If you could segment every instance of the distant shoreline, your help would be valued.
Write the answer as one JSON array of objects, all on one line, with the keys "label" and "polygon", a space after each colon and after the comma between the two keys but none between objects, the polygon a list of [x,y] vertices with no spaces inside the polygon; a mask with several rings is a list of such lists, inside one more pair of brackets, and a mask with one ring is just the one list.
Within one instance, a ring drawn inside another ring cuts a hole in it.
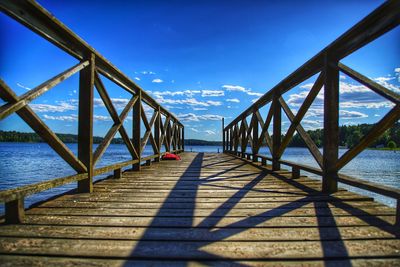
[{"label": "distant shoreline", "polygon": [[[371,144],[367,149],[382,150],[399,151],[400,139],[400,123],[396,123],[393,127]],[[372,125],[366,124],[351,126],[341,126],[340,129],[342,133],[340,137],[340,148],[352,147],[359,142],[359,141],[372,127]],[[12,131],[4,131],[0,130],[0,142],[32,143],[46,143],[35,133],[31,133]],[[222,141],[211,141],[195,139],[184,139],[184,145],[191,146],[189,145],[198,146],[222,146]],[[319,148],[321,147],[323,142],[323,129],[316,129],[307,131],[311,138]],[[69,144],[77,143],[79,137],[75,134],[64,134],[56,133],[57,137],[64,143]],[[289,147],[307,147],[306,145],[299,135],[295,134],[292,138],[288,146]],[[99,144],[103,142],[104,138],[99,136],[93,136],[93,144]],[[123,138],[115,138],[111,140],[111,144],[124,144]],[[393,147],[389,147],[391,142],[393,143]],[[266,146],[265,142],[262,146]]]}]

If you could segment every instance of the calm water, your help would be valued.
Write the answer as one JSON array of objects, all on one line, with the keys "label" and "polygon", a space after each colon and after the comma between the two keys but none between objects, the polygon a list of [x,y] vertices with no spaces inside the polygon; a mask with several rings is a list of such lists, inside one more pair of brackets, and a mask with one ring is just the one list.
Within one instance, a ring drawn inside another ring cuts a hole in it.
[{"label": "calm water", "polygon": [[[69,175],[75,174],[74,170],[66,163],[45,143],[0,143],[0,190],[7,189]],[[366,150],[344,168],[341,173],[343,173],[393,187],[400,188],[400,153],[391,151]],[[112,143],[96,166],[99,167],[118,162],[129,160],[129,153],[124,145],[113,145]],[[309,153],[307,149],[303,148],[288,148],[283,157],[284,159],[309,165],[318,166]],[[26,207],[36,202],[77,187],[75,182],[67,185],[42,192],[26,198],[25,203]],[[220,147],[214,146],[186,146],[185,151],[202,152],[217,152]],[[373,196],[379,201],[387,204],[391,206],[395,206],[395,201],[389,198],[385,198],[362,190],[351,188],[351,190],[367,195]],[[76,155],[77,149],[77,144],[66,144]],[[144,152],[144,156],[152,154],[151,148],[147,147]],[[260,152],[264,154],[269,154],[266,148],[262,148]],[[105,174],[100,176],[95,177],[95,180],[103,178],[110,174]],[[0,213],[4,213],[4,205],[0,205]],[[344,153],[347,150],[341,150],[340,153]],[[314,177],[321,178],[311,174],[307,174]]]}]

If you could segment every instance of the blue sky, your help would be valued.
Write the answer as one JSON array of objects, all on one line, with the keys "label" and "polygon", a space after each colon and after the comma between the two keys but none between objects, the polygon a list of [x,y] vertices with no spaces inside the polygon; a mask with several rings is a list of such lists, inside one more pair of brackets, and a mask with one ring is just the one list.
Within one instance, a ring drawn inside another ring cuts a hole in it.
[{"label": "blue sky", "polygon": [[[380,5],[383,1],[178,1],[112,1],[70,1],[66,2],[41,0],[42,5],[183,121],[186,138],[221,140],[221,118],[225,116],[227,124],[263,94]],[[77,61],[5,15],[0,13],[0,35],[2,46],[0,53],[0,77],[19,95],[36,86],[77,63]],[[346,58],[342,62],[394,91],[399,92],[400,51],[399,46],[400,29],[397,28]],[[77,107],[78,75],[75,75],[29,104],[54,132],[77,133]],[[390,104],[343,74],[341,81],[341,115],[340,124],[374,123],[390,109]],[[94,134],[104,136],[112,123],[106,109],[96,94]],[[283,96],[295,113],[315,78],[311,78]],[[320,94],[303,121],[306,129],[322,128],[321,104],[324,94]],[[119,112],[127,102],[130,94],[103,78],[107,89]],[[0,130],[32,131],[16,114],[0,122]],[[284,117],[284,128],[289,125]],[[130,129],[129,119],[125,126]]]}]

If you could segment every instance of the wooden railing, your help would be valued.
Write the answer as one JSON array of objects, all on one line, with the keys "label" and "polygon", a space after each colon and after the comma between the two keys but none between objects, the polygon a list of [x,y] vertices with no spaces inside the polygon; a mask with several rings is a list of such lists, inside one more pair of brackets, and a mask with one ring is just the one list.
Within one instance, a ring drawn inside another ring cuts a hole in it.
[{"label": "wooden railing", "polygon": [[[400,1],[387,1],[364,19],[283,80],[237,117],[223,129],[223,142],[224,151],[230,153],[256,161],[260,158],[264,166],[267,160],[272,161],[272,170],[279,170],[281,164],[291,166],[294,178],[298,177],[301,169],[322,176],[322,191],[326,193],[332,193],[337,191],[338,182],[372,191],[393,198],[397,199],[397,223],[400,224],[400,190],[371,183],[340,174],[339,171],[378,137],[400,119],[400,95],[388,89],[341,63],[340,60],[398,26],[400,19]],[[339,75],[340,71],[393,103],[393,108],[358,142],[339,158]],[[324,87],[324,95],[323,154],[300,123],[320,91]],[[283,154],[296,130],[320,168],[315,168],[297,163],[281,160]],[[319,75],[296,115],[293,113],[283,98],[282,95],[314,75]],[[282,139],[282,109],[291,123],[286,134]],[[265,141],[272,157],[263,156],[259,154],[260,148]],[[264,120],[259,110],[268,104],[272,104]],[[251,153],[246,153],[247,145],[251,145]],[[267,131],[272,121],[272,135]],[[250,124],[246,120],[250,118]]]},{"label": "wooden railing", "polygon": [[[18,97],[4,81],[0,79],[0,96],[6,103],[0,107],[0,121],[14,113],[18,114],[50,147],[75,170],[78,174],[8,190],[0,191],[0,201],[5,203],[5,220],[9,223],[22,222],[24,215],[24,197],[42,191],[76,181],[78,182],[78,192],[93,192],[93,176],[113,171],[115,179],[121,177],[121,168],[131,165],[134,170],[139,170],[142,163],[150,164],[152,160],[158,162],[163,154],[162,149],[164,145],[167,152],[178,153],[184,150],[184,127],[174,115],[169,112],[159,104],[142,89],[85,42],[34,1],[6,1],[0,0],[0,7],[3,12],[77,59],[79,63],[22,95]],[[30,102],[48,91],[61,82],[79,72],[79,101],[78,124],[78,154],[77,158],[71,151],[29,106]],[[112,126],[94,152],[92,152],[93,142],[93,127],[94,87],[97,90],[113,122]],[[118,131],[131,156],[131,160],[95,169],[95,165],[102,156]],[[119,115],[102,81],[105,77],[129,93],[132,97]],[[131,140],[123,124],[132,109],[132,138]],[[142,152],[149,141],[153,150],[153,155],[143,157]],[[148,119],[143,107],[143,103],[147,104],[153,110],[152,117]],[[141,121],[145,127],[143,136],[141,136]]]}]

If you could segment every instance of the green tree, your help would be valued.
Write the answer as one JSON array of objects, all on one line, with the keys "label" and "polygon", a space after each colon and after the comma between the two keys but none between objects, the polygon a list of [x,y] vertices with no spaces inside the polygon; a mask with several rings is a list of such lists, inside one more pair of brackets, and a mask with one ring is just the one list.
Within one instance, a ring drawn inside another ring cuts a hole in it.
[{"label": "green tree", "polygon": [[396,143],[392,140],[388,142],[387,147],[391,149],[395,149],[397,147]]}]

